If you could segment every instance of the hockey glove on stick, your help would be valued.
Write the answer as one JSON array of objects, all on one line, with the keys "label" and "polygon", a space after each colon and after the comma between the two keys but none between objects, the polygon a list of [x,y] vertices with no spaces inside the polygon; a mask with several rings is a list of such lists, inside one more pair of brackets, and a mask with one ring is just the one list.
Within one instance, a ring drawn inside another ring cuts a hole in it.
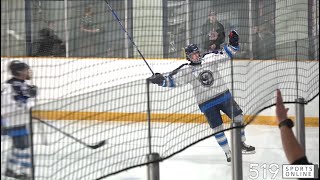
[{"label": "hockey glove on stick", "polygon": [[150,77],[149,80],[150,82],[154,84],[158,84],[160,87],[162,85],[164,80],[165,80],[164,76],[160,73],[156,73]]}]

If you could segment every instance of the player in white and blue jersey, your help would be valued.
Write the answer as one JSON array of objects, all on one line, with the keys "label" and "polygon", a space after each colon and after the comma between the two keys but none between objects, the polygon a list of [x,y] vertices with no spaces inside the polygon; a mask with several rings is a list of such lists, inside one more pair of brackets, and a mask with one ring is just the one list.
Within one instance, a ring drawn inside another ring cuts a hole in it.
[{"label": "player in white and blue jersey", "polygon": [[18,60],[13,60],[9,65],[9,69],[13,77],[1,84],[1,114],[2,128],[4,128],[5,132],[4,134],[8,136],[12,139],[12,144],[11,151],[7,158],[7,162],[6,167],[5,176],[17,179],[31,179],[31,162],[30,143],[29,134],[30,134],[28,126],[30,119],[29,110],[34,104],[34,100],[37,94],[37,87],[27,84],[27,80],[30,80],[32,77],[32,73],[28,64]]},{"label": "player in white and blue jersey", "polygon": [[[213,51],[201,57],[199,49],[197,45],[193,44],[188,45],[185,49],[186,56],[190,63],[184,64],[167,75],[163,75],[158,73],[149,78],[152,83],[165,87],[179,87],[187,84],[191,84],[198,104],[200,109],[204,114],[209,124],[212,129],[220,129],[223,123],[220,111],[224,112],[229,118],[234,117],[234,121],[243,122],[243,117],[242,110],[233,98],[225,82],[221,76],[218,69],[218,65],[231,59],[234,54],[239,50],[239,37],[237,32],[233,30],[229,35],[229,45],[224,46],[221,51]],[[224,132],[220,132],[214,136],[218,143],[222,148],[226,155],[228,163],[231,161],[231,153],[227,138],[226,137]],[[242,138],[242,149],[243,153],[255,153],[255,147],[245,144],[245,140],[246,140],[243,128],[241,132]]]}]

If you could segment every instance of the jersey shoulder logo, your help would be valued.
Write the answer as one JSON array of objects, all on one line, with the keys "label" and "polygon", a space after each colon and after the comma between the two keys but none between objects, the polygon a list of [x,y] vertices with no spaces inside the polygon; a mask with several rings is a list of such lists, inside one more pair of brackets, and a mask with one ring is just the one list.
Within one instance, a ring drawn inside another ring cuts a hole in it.
[{"label": "jersey shoulder logo", "polygon": [[213,74],[211,71],[207,70],[204,71],[200,72],[202,73],[199,73],[198,79],[203,86],[208,87],[212,85],[214,81]]}]

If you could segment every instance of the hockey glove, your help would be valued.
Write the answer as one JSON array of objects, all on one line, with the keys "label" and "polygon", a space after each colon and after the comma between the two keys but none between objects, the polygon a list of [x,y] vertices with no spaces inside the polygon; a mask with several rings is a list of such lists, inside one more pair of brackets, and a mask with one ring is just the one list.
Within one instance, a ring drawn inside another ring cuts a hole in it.
[{"label": "hockey glove", "polygon": [[234,30],[232,30],[231,32],[230,30],[229,37],[229,44],[234,47],[238,47],[239,45],[239,37],[238,33]]},{"label": "hockey glove", "polygon": [[163,75],[159,73],[155,73],[154,75],[149,78],[150,82],[154,84],[158,84],[160,87],[163,83],[163,82],[165,79]]},{"label": "hockey glove", "polygon": [[38,90],[37,86],[31,85],[28,86],[29,90],[29,96],[32,98],[37,96],[37,88]]}]

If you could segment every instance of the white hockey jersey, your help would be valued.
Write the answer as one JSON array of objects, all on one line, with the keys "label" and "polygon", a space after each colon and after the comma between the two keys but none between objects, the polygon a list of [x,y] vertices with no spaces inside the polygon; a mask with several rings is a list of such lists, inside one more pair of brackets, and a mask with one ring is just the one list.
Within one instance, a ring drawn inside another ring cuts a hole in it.
[{"label": "white hockey jersey", "polygon": [[28,124],[30,120],[29,113],[30,108],[34,105],[35,100],[34,95],[30,94],[30,88],[31,86],[26,83],[26,81],[15,78],[13,78],[1,84],[1,118],[5,121],[4,126],[7,128],[24,125]]},{"label": "white hockey jersey", "polygon": [[186,64],[186,65],[179,69],[174,70],[174,71],[165,77],[165,81],[162,86],[167,87],[177,87],[182,86],[187,84],[191,84],[198,104],[201,104],[214,98],[228,90],[228,88],[225,82],[218,69],[218,65],[231,59],[232,55],[236,54],[236,49],[231,46],[225,46],[222,51],[216,51],[205,55],[202,59],[201,64],[197,65]]}]

